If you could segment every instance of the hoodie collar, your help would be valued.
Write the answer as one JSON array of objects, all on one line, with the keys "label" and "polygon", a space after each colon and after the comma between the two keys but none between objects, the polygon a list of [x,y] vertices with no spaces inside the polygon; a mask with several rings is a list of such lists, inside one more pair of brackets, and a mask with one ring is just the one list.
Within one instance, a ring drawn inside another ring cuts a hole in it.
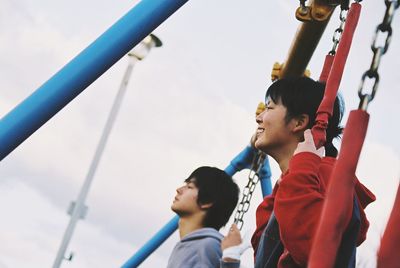
[{"label": "hoodie collar", "polygon": [[181,239],[181,242],[191,241],[192,240],[196,240],[208,237],[214,238],[218,240],[219,241],[221,241],[223,237],[223,235],[216,230],[217,229],[206,227],[208,228],[202,228],[194,231],[188,234]]}]

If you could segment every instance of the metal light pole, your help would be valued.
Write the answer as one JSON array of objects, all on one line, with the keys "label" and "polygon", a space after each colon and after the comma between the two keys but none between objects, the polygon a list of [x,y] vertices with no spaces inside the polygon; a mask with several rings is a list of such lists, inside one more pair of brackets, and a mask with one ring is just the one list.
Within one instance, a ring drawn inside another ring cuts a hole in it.
[{"label": "metal light pole", "polygon": [[129,63],[124,75],[123,79],[118,92],[116,96],[98,145],[88,172],[84,183],[78,196],[77,201],[73,201],[68,209],[68,213],[71,217],[53,265],[53,268],[59,268],[63,260],[72,260],[73,254],[71,253],[66,259],[65,253],[76,225],[79,219],[83,219],[87,213],[87,207],[85,203],[86,198],[98,165],[100,161],[103,152],[118,112],[127,88],[134,64],[145,57],[153,47],[160,47],[162,44],[161,40],[154,35],[150,34],[128,53],[129,59]]}]

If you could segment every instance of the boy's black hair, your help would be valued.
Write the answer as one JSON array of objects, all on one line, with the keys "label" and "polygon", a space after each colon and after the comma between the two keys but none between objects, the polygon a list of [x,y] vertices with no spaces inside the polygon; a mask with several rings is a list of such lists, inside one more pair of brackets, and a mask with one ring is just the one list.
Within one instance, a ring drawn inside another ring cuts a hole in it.
[{"label": "boy's black hair", "polygon": [[207,209],[206,216],[203,223],[204,227],[210,227],[218,230],[227,223],[238,201],[239,191],[237,184],[233,181],[232,177],[228,175],[222,170],[215,167],[204,166],[196,169],[192,173],[184,182],[193,182],[198,189],[198,197],[197,201],[199,205],[203,204],[212,203],[211,207]]},{"label": "boy's black hair", "polygon": [[[316,113],[324,95],[325,88],[325,84],[318,82],[306,77],[294,77],[290,78],[285,78],[275,81],[268,89],[266,95],[266,100],[269,96],[275,103],[280,103],[287,108],[286,121],[288,122],[293,118],[302,114],[307,114],[309,117],[309,124],[307,128],[311,129],[315,122],[316,117]],[[338,95],[335,100],[333,114],[328,123],[328,127],[326,131],[326,142],[324,146],[326,155],[336,157],[338,152],[333,143],[333,138],[339,138],[343,130],[343,128],[339,125],[343,115],[344,109],[343,101],[340,95]]]}]

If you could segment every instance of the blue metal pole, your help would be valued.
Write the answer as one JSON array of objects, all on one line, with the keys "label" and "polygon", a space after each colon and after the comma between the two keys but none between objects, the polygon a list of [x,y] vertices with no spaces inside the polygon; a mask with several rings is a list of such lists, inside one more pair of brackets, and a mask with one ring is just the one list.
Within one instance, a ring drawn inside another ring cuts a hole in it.
[{"label": "blue metal pole", "polygon": [[124,268],[131,268],[136,267],[139,265],[153,252],[171,235],[175,232],[178,227],[179,217],[175,216],[159,231],[138,251],[121,267]]},{"label": "blue metal pole", "polygon": [[44,124],[121,58],[126,54],[157,27],[184,4],[189,0],[141,0],[138,4],[112,26],[97,39],[27,98],[0,120],[0,160],[3,159],[26,139]]},{"label": "blue metal pole", "polygon": [[260,179],[260,181],[262,192],[263,197],[267,197],[266,196],[271,194],[272,193],[272,189],[271,180],[270,178],[265,178],[267,179]]},{"label": "blue metal pole", "polygon": [[[254,158],[257,154],[258,150],[250,145],[248,145],[233,159],[225,170],[228,175],[233,176],[237,172],[247,168],[247,169],[251,168],[252,162]],[[264,197],[272,193],[271,176],[271,172],[268,157],[266,157],[263,164],[261,169],[259,172],[259,178],[261,186],[263,198]]]},{"label": "blue metal pole", "polygon": [[[162,244],[178,227],[179,216],[175,216],[138,251],[121,267],[124,268],[134,268],[141,264],[144,260]],[[258,150],[248,145],[233,159],[225,170],[224,170],[228,175],[233,176],[237,172],[242,170],[246,168],[250,168],[252,164],[252,161]],[[271,193],[271,181],[270,179],[271,175],[268,157],[266,157],[262,168],[259,173],[263,196],[267,195]]]},{"label": "blue metal pole", "polygon": [[228,175],[233,176],[235,173],[247,168],[247,169],[251,168],[252,162],[254,158],[257,154],[258,150],[254,148],[250,145],[247,145],[237,156],[232,159],[230,163],[225,169],[225,171]]},{"label": "blue metal pole", "polygon": [[263,165],[260,171],[259,172],[259,178],[261,186],[262,192],[263,197],[264,197],[271,194],[272,193],[271,172],[269,161],[267,156],[264,161]]}]

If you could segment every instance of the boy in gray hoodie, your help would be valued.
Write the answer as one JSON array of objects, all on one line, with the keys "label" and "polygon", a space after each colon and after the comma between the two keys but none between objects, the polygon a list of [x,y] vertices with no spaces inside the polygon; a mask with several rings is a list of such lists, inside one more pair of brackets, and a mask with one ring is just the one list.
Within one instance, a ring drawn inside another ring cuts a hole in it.
[{"label": "boy in gray hoodie", "polygon": [[[217,231],[227,223],[238,201],[239,190],[237,184],[223,171],[217,168],[204,166],[197,169],[185,180],[185,184],[176,190],[177,193],[170,208],[179,216],[179,233],[181,241],[176,244],[169,259],[167,268],[205,268],[220,267],[220,260],[222,256],[221,241],[224,236]],[[226,263],[225,267],[230,267],[230,263]]]}]

